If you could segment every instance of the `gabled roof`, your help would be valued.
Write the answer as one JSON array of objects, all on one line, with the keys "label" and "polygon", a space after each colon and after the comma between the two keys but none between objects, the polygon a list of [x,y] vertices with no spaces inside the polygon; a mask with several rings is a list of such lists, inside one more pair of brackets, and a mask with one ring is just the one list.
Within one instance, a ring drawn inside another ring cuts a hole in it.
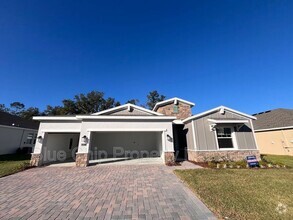
[{"label": "gabled roof", "polygon": [[33,117],[33,120],[44,121],[73,121],[92,120],[165,120],[172,121],[176,119],[176,117],[172,116],[164,116],[166,115],[160,116],[119,116],[113,115],[115,116],[109,115],[78,115],[74,116],[68,116],[70,117],[62,116],[37,116]]},{"label": "gabled roof", "polygon": [[86,120],[110,120],[108,119],[115,120],[165,120],[172,121],[177,118],[173,116],[166,116],[160,113],[156,112],[131,104],[127,104],[120,106],[116,107],[106,110],[89,115],[85,115],[65,116],[39,116],[33,117],[34,120],[45,121],[74,121],[79,120],[77,121]]},{"label": "gabled roof", "polygon": [[155,111],[159,108],[157,107],[163,106],[167,104],[172,103],[181,102],[191,106],[191,107],[195,105],[195,104],[186,100],[181,99],[176,97],[166,100],[156,103],[155,108],[154,106],[153,111]]},{"label": "gabled roof", "polygon": [[[99,112],[91,114],[96,116],[101,115],[110,115],[122,116],[126,115],[141,116],[162,116],[163,114],[153,111],[147,109],[139,106],[128,103],[128,104],[123,105],[106,110]],[[134,112],[132,115],[130,112]],[[121,112],[120,115],[119,114],[119,112]],[[126,109],[127,111],[125,111]],[[134,111],[135,110],[137,111]]]},{"label": "gabled roof", "polygon": [[254,125],[254,129],[257,130],[275,130],[280,129],[286,127],[293,127],[293,109],[289,109],[279,108],[280,109],[276,109],[263,112],[255,114],[254,115],[257,119],[258,120],[253,123]]},{"label": "gabled roof", "polygon": [[39,126],[39,123],[31,120],[24,119],[20,117],[13,115],[10,114],[5,112],[0,111],[0,125],[2,125],[14,127],[19,127],[24,128],[35,129],[37,130]]},{"label": "gabled roof", "polygon": [[191,120],[193,120],[207,115],[211,114],[215,112],[221,111],[225,111],[226,110],[231,112],[242,116],[250,119],[254,119],[255,121],[256,117],[246,114],[230,108],[224,106],[220,106],[218,107],[217,107],[207,111],[194,115],[183,120],[183,123],[185,123]]}]

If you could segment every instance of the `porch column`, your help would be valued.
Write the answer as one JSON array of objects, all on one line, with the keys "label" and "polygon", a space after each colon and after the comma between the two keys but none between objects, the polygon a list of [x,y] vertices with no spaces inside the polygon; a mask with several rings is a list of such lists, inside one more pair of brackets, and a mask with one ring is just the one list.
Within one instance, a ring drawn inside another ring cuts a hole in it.
[{"label": "porch column", "polygon": [[[171,131],[169,135],[166,131],[163,131],[162,134],[162,143],[163,147],[162,147],[164,154],[164,161],[166,165],[171,165],[175,162],[174,149],[173,136],[172,138],[173,134]],[[170,137],[168,138],[167,139],[167,134]]]},{"label": "porch column", "polygon": [[79,167],[85,167],[89,165],[89,159],[90,155],[89,150],[90,148],[91,132],[81,132],[80,135],[78,150],[78,151],[76,154],[76,166]]},{"label": "porch column", "polygon": [[35,143],[34,151],[31,155],[30,165],[33,166],[41,166],[43,163],[44,159],[44,155],[42,154],[43,150],[43,147],[47,140],[48,136],[49,135],[45,132],[41,132],[43,131],[39,130],[37,136],[36,145]]}]

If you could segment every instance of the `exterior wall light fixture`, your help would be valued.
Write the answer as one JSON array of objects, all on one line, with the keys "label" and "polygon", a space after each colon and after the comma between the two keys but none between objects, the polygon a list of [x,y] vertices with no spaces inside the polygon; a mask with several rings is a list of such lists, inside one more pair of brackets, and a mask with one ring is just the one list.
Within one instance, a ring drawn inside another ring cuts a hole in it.
[{"label": "exterior wall light fixture", "polygon": [[38,136],[37,139],[39,143],[41,143],[43,139],[43,137],[42,136]]},{"label": "exterior wall light fixture", "polygon": [[82,138],[82,144],[85,145],[88,143],[88,138],[85,134]]}]

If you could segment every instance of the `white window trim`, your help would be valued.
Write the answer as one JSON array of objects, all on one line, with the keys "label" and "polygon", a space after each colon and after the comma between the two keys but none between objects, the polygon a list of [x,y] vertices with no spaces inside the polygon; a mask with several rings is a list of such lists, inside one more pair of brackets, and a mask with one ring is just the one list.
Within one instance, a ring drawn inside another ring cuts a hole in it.
[{"label": "white window trim", "polygon": [[231,128],[231,136],[232,140],[233,148],[220,148],[219,146],[217,132],[215,128],[214,133],[216,140],[217,150],[222,151],[228,150],[226,151],[233,150],[238,150],[238,145],[237,141],[236,134],[235,130],[233,126],[218,126],[220,127]]},{"label": "white window trim", "polygon": [[194,150],[197,150],[197,145],[196,141],[195,128],[194,121],[191,121],[192,129],[192,135],[194,146]]}]

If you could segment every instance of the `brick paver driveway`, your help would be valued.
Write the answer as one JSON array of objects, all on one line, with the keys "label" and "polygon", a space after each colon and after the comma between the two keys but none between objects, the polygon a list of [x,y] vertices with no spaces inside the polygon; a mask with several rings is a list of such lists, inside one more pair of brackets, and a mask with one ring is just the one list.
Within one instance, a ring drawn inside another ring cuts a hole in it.
[{"label": "brick paver driveway", "polygon": [[213,215],[180,181],[172,172],[172,168],[162,165],[114,166],[108,165],[106,166],[94,166],[85,168],[51,167],[35,168],[9,176],[0,179],[0,219],[27,219],[214,219]]}]

